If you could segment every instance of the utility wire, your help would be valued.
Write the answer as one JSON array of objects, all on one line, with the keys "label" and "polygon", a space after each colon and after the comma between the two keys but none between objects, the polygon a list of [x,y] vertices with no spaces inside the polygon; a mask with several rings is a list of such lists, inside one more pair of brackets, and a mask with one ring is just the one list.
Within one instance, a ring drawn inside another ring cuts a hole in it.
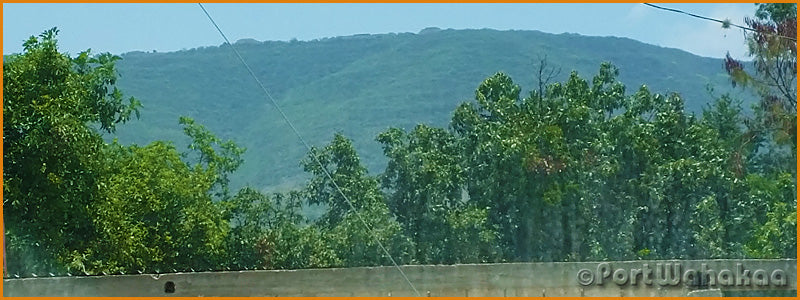
[{"label": "utility wire", "polygon": [[[302,137],[299,132],[263,84],[257,77],[254,72],[233,45],[208,12],[200,2],[198,4],[210,21],[217,30],[224,40],[230,47],[248,71],[251,76],[256,82],[285,121],[291,128],[294,133],[297,137],[310,152],[312,149]],[[418,297],[422,296],[419,292],[396,262],[391,255],[378,238],[376,238],[374,232],[356,209],[351,200],[345,195],[340,187],[333,179],[331,175],[317,157],[312,155],[315,161],[340,194],[348,203],[351,209],[355,214],[367,230],[373,237],[379,246],[415,293]]]},{"label": "utility wire", "polygon": [[[649,3],[643,3],[644,5],[652,7],[658,9],[678,13],[688,15],[693,17],[715,22],[728,26],[732,26],[748,31],[759,33],[758,31],[752,28],[739,25],[735,24],[728,20],[725,21],[703,16],[687,12],[681,10],[663,7]],[[787,39],[796,42],[796,38],[786,36],[778,34],[770,33],[765,34],[773,35],[777,37]]]}]

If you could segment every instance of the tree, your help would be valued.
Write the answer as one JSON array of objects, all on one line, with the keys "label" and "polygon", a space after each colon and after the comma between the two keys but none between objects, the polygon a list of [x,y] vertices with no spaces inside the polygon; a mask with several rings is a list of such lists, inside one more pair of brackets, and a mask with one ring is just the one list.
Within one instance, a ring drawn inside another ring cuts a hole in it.
[{"label": "tree", "polygon": [[738,84],[754,90],[760,98],[755,110],[755,118],[750,125],[751,129],[761,135],[769,136],[771,140],[779,145],[791,145],[790,157],[794,160],[786,165],[790,168],[795,165],[797,148],[796,142],[797,138],[796,113],[797,57],[796,30],[797,26],[796,3],[763,3],[757,4],[756,19],[746,18],[746,24],[754,30],[745,32],[750,56],[753,60],[753,71],[747,71],[744,64],[732,58],[728,55],[725,60],[725,69],[730,75],[734,86]]},{"label": "tree", "polygon": [[[227,173],[233,172],[242,161],[239,156],[245,151],[231,141],[223,142],[212,133],[188,117],[181,117],[179,121],[191,141],[188,153],[179,153],[171,143],[158,141],[141,148],[135,145],[126,147],[115,143],[102,148],[104,161],[97,203],[91,206],[92,217],[97,233],[97,239],[86,252],[74,252],[69,263],[69,268],[94,272],[112,272],[157,271],[217,268],[223,265],[226,254],[225,241],[230,231],[229,216],[226,212],[227,204]],[[198,163],[184,161],[183,157],[199,157]],[[220,153],[214,148],[222,148]]]},{"label": "tree", "polygon": [[449,231],[446,216],[462,206],[462,190],[463,172],[459,164],[460,153],[454,137],[444,129],[434,128],[424,125],[418,125],[409,135],[397,128],[392,128],[380,134],[377,140],[383,144],[385,154],[390,160],[382,177],[383,188],[389,191],[386,200],[389,208],[403,227],[405,235],[411,238],[415,246],[413,256],[418,263],[442,263],[448,258],[450,249],[446,247]]},{"label": "tree", "polygon": [[537,68],[537,78],[536,76],[538,87],[538,95],[544,95],[546,86],[561,73],[561,68],[557,68],[549,65],[547,62],[547,54],[543,57],[539,57],[538,60],[539,60]]},{"label": "tree", "polygon": [[461,167],[464,171],[465,185],[469,200],[477,207],[488,207],[488,223],[499,231],[497,241],[501,257],[510,260],[528,260],[532,254],[532,223],[538,216],[533,215],[532,199],[523,194],[519,186],[524,185],[525,178],[521,161],[523,151],[513,124],[520,116],[519,99],[520,87],[513,82],[509,76],[499,73],[483,81],[474,94],[478,106],[472,103],[464,103],[456,109],[451,125],[462,153]]},{"label": "tree", "polygon": [[797,229],[796,186],[796,178],[786,172],[772,177],[764,177],[754,174],[747,177],[747,190],[743,194],[751,205],[760,210],[756,213],[750,213],[751,218],[747,220],[752,229],[742,242],[747,256],[755,258],[796,258],[797,248]]},{"label": "tree", "polygon": [[331,243],[342,263],[347,266],[384,265],[390,262],[378,243],[386,248],[394,258],[401,261],[407,257],[408,240],[402,235],[401,227],[392,216],[384,200],[376,179],[368,175],[352,145],[351,141],[340,134],[336,134],[330,144],[321,149],[315,147],[310,150],[307,157],[301,164],[312,176],[304,192],[309,204],[324,204],[328,209],[315,223]]},{"label": "tree", "polygon": [[240,190],[232,199],[231,233],[227,242],[229,262],[232,268],[239,269],[263,268],[270,269],[288,269],[317,268],[341,265],[340,261],[327,241],[317,227],[302,224],[305,220],[299,213],[302,198],[301,193],[294,191],[287,195],[277,194],[271,197],[251,188],[247,187]]},{"label": "tree", "polygon": [[196,160],[195,169],[205,169],[210,172],[214,172],[214,195],[224,200],[230,196],[228,175],[238,169],[243,162],[242,155],[247,149],[240,147],[230,140],[223,142],[202,125],[195,123],[193,119],[184,116],[179,118],[179,123],[184,126],[184,133],[193,140],[188,147],[192,151],[182,154],[184,158],[191,160],[193,156]]},{"label": "tree", "polygon": [[409,134],[398,128],[391,128],[380,134],[376,139],[383,144],[384,153],[389,160],[386,170],[381,176],[382,186],[386,192],[386,202],[414,246],[412,256],[414,262],[424,264],[437,263],[471,263],[492,261],[496,258],[494,245],[496,233],[487,221],[488,210],[470,206],[463,194],[465,172],[461,163],[462,157],[462,149],[454,135],[446,130],[418,124]]},{"label": "tree", "polygon": [[182,154],[187,160],[197,156],[197,163],[184,162],[175,148],[169,142],[155,142],[143,147],[104,143],[99,132],[113,133],[118,125],[138,114],[139,102],[133,98],[125,99],[115,85],[117,76],[114,66],[119,57],[108,54],[92,56],[88,50],[73,58],[58,52],[55,28],[24,43],[25,53],[13,55],[4,62],[4,183],[6,232],[10,273],[84,273],[151,271],[216,267],[221,265],[225,256],[224,241],[229,231],[225,210],[228,177],[242,162],[240,157],[244,150],[230,141],[223,142],[202,126],[187,118],[180,118],[186,133],[192,140],[189,153]]},{"label": "tree", "polygon": [[746,24],[754,30],[745,33],[750,56],[753,60],[752,69],[747,69],[744,64],[727,56],[725,62],[725,69],[730,75],[734,86],[739,85],[753,90],[760,98],[754,108],[754,117],[745,119],[746,131],[738,138],[742,147],[750,150],[746,161],[751,172],[738,176],[745,179],[739,191],[739,202],[751,209],[738,209],[739,216],[751,221],[741,225],[747,230],[745,236],[749,238],[737,242],[746,243],[744,252],[753,257],[796,257],[796,189],[787,188],[787,184],[796,186],[797,118],[796,94],[797,80],[796,3],[756,3],[755,18],[746,18]]},{"label": "tree", "polygon": [[489,207],[489,222],[498,228],[503,256],[510,260],[556,260],[577,259],[590,251],[584,248],[593,243],[580,243],[584,239],[591,239],[590,235],[580,236],[592,222],[588,220],[590,211],[581,210],[580,206],[589,206],[588,200],[597,198],[602,182],[600,177],[608,167],[605,163],[608,134],[603,135],[612,112],[621,105],[625,87],[615,81],[616,69],[605,63],[590,84],[573,72],[565,83],[552,83],[541,93],[537,90],[532,91],[528,97],[520,98],[520,88],[506,74],[497,74],[483,82],[476,91],[477,108],[473,103],[466,103],[457,108],[451,125],[463,149],[463,162],[469,199],[478,207]]},{"label": "tree", "polygon": [[73,58],[58,52],[56,36],[59,30],[53,28],[36,37],[32,37],[24,43],[24,53],[6,58],[3,65],[4,83],[3,111],[4,123],[4,162],[3,173],[5,225],[8,242],[9,272],[37,272],[54,271],[67,260],[72,250],[86,249],[96,237],[93,222],[90,216],[91,206],[99,200],[97,194],[102,175],[101,166],[104,161],[101,152],[103,144],[99,131],[114,132],[116,124],[127,122],[134,115],[138,116],[139,102],[133,98],[124,99],[122,93],[115,86],[117,76],[114,66],[119,57],[108,54],[93,56],[88,50]]},{"label": "tree", "polygon": [[[676,94],[666,96],[652,93],[644,86],[631,96],[624,96],[625,87],[615,80],[618,72],[613,66],[604,63],[590,84],[573,72],[566,82],[549,84],[543,94],[535,90],[520,100],[518,87],[505,74],[497,74],[483,82],[476,92],[476,104],[466,102],[456,109],[451,125],[461,151],[463,176],[470,204],[487,209],[489,223],[498,230],[497,246],[501,249],[501,259],[526,261],[631,259],[638,258],[684,258],[766,256],[789,255],[791,240],[788,220],[795,205],[790,191],[775,187],[780,176],[752,174],[761,169],[762,162],[753,159],[758,151],[751,132],[746,131],[740,106],[724,94],[706,109],[701,120],[685,111],[683,99]],[[390,165],[415,157],[408,148],[399,147]],[[766,253],[755,253],[746,246],[770,244]],[[433,181],[418,179],[412,182],[417,189]]]},{"label": "tree", "polygon": [[223,241],[229,230],[228,221],[222,217],[220,206],[213,202],[209,192],[214,182],[215,173],[206,170],[189,168],[172,145],[162,142],[155,142],[145,147],[132,146],[124,147],[115,143],[108,146],[106,166],[108,175],[102,183],[100,191],[100,201],[93,206],[92,216],[99,235],[85,254],[74,257],[70,264],[71,269],[85,269],[91,273],[124,271],[129,272],[142,271],[155,272],[175,269],[204,268],[217,267],[220,263],[219,258],[224,256]]}]

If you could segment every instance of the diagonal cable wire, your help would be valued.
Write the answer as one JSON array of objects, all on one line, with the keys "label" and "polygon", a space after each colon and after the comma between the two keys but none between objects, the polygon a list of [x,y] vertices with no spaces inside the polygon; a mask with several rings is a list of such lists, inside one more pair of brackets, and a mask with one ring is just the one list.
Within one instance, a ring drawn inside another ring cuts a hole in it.
[{"label": "diagonal cable wire", "polygon": [[[693,17],[715,22],[722,23],[720,24],[736,27],[746,31],[749,31],[758,33],[758,31],[752,28],[739,25],[733,23],[729,21],[725,21],[703,16],[691,13],[676,9],[663,7],[649,3],[643,3],[644,5],[652,7],[658,9],[678,13],[688,15]],[[786,36],[778,34],[770,33],[765,34],[773,35],[777,37],[786,39],[797,42],[796,38]]]},{"label": "diagonal cable wire", "polygon": [[[273,105],[292,130],[297,137],[310,152],[312,149],[280,107],[267,89],[258,78],[250,67],[233,45],[208,12],[201,3],[197,3],[227,44],[231,48],[238,58],[246,68],[251,76],[257,83]],[[363,218],[357,210],[352,202],[333,179],[331,175],[317,157],[312,155],[315,161],[320,167],[328,179],[329,179],[336,189],[347,202],[352,210],[367,230],[375,240],[381,249],[389,259],[418,297],[422,296],[390,254],[378,238],[376,238],[373,230]]]}]

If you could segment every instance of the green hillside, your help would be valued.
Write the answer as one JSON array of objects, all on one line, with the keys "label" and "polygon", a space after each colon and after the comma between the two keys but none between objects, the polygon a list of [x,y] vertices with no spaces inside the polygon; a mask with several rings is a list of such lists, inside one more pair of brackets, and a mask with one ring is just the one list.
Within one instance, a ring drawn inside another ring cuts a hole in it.
[{"label": "green hillside", "polygon": [[[238,41],[235,45],[306,140],[313,145],[322,145],[338,132],[352,139],[361,157],[372,173],[382,172],[386,161],[374,137],[391,125],[410,129],[418,123],[447,127],[452,112],[460,102],[473,99],[475,88],[486,78],[499,71],[507,73],[525,89],[536,87],[535,69],[540,57],[547,56],[548,65],[562,68],[560,74],[554,81],[564,81],[572,69],[587,77],[595,74],[601,62],[608,61],[620,68],[620,80],[629,87],[628,94],[644,82],[655,92],[678,92],[684,97],[688,109],[697,112],[712,99],[705,89],[710,84],[720,93],[730,88],[721,60],[701,57],[679,50],[659,47],[624,38],[583,36],[575,34],[549,34],[535,31],[445,30],[427,29],[418,34],[411,33],[349,36],[310,41],[274,42]],[[120,142],[144,144],[157,139],[188,142],[177,123],[179,115],[190,116],[225,139],[232,139],[248,149],[244,157],[245,163],[232,179],[233,188],[250,184],[261,189],[292,187],[305,175],[298,164],[306,150],[264,95],[229,48],[220,46],[165,53],[132,52],[122,55],[123,59],[118,65],[121,75],[119,85],[127,94],[137,97],[143,104],[141,121],[134,121],[120,127],[117,133]]]}]

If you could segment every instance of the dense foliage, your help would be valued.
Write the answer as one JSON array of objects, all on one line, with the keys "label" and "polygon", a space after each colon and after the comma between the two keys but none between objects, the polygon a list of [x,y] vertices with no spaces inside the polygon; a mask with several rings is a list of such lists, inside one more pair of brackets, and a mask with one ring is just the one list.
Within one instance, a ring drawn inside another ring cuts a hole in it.
[{"label": "dense foliage", "polygon": [[117,124],[128,120],[134,112],[138,114],[139,103],[131,97],[126,105],[120,90],[112,88],[115,82],[114,63],[118,58],[107,54],[91,57],[88,51],[73,59],[58,52],[55,39],[57,29],[45,31],[39,38],[32,37],[24,43],[25,54],[5,58],[3,68],[3,144],[4,148],[3,181],[4,219],[10,245],[7,249],[9,256],[17,258],[10,263],[24,270],[32,263],[48,266],[60,266],[72,255],[72,249],[87,249],[98,234],[94,231],[93,204],[101,200],[100,193],[103,186],[103,142],[99,131],[113,132]]},{"label": "dense foliage", "polygon": [[[4,211],[9,273],[22,275],[56,273],[85,274],[238,269],[285,269],[387,265],[393,260],[402,264],[439,264],[491,262],[725,258],[796,258],[796,166],[782,158],[796,159],[796,145],[778,137],[783,126],[767,126],[768,113],[744,114],[741,102],[723,94],[697,114],[687,110],[682,95],[653,93],[646,85],[631,93],[618,81],[619,69],[605,62],[590,81],[573,72],[563,81],[543,84],[527,94],[506,73],[497,73],[481,82],[471,100],[456,107],[448,128],[421,124],[409,131],[391,127],[376,135],[388,165],[379,176],[370,175],[351,140],[338,132],[326,146],[310,148],[300,165],[308,176],[300,188],[269,194],[248,186],[231,192],[230,176],[244,163],[245,148],[217,136],[188,116],[179,118],[189,147],[182,153],[170,142],[156,141],[143,146],[103,142],[101,132],[113,133],[117,125],[137,115],[141,104],[133,97],[125,101],[116,85],[115,57],[107,54],[93,56],[86,52],[73,59],[57,51],[56,29],[26,41],[24,53],[4,60]],[[321,215],[309,217],[302,213],[304,206],[322,209]],[[262,150],[257,155],[270,158],[281,154]]]}]

